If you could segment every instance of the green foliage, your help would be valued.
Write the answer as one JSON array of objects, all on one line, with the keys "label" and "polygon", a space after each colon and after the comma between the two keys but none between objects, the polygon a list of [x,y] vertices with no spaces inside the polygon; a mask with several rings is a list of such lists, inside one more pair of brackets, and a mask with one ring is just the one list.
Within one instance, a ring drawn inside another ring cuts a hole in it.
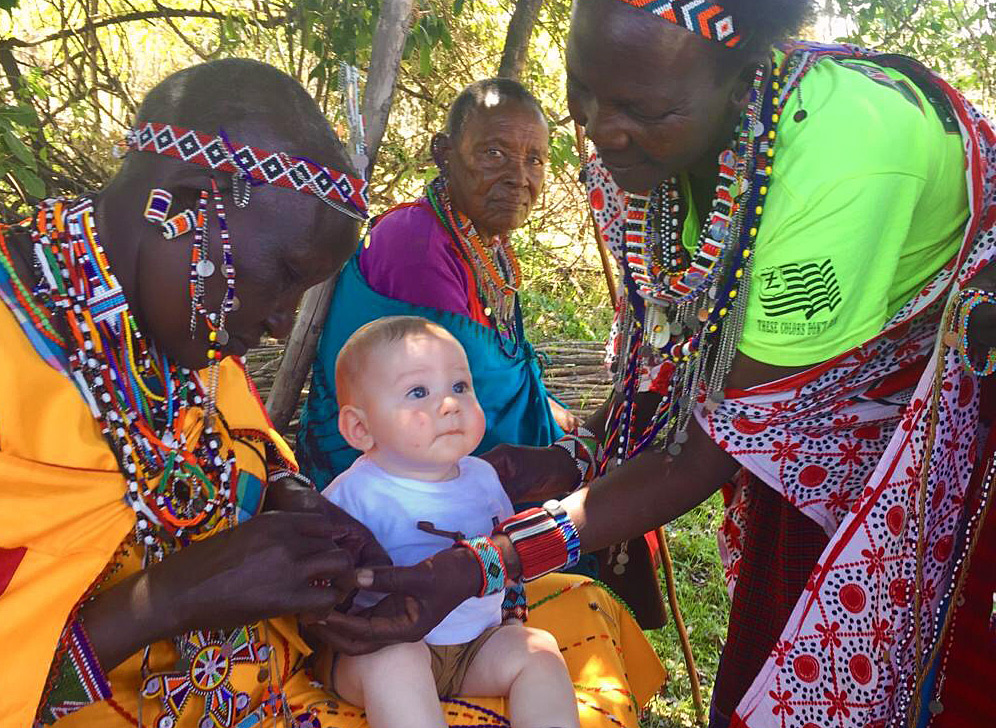
[{"label": "green foliage", "polygon": [[[716,534],[722,519],[722,496],[718,492],[708,500],[666,527],[668,542],[673,562],[679,604],[688,634],[701,684],[702,696],[707,711],[726,633],[730,603],[716,544]],[[663,691],[651,701],[641,722],[642,728],[674,728],[678,726],[695,726],[695,714],[688,675],[676,629],[672,619],[664,628],[646,633],[668,671],[669,679]]]},{"label": "green foliage", "polygon": [[0,105],[0,178],[4,178],[18,196],[21,203],[29,203],[44,197],[46,193],[46,185],[39,175],[39,160],[44,161],[48,158],[44,146],[37,153],[22,139],[29,139],[38,131],[39,123],[35,110],[27,103],[16,103],[9,105]]},{"label": "green foliage", "polygon": [[845,21],[835,26],[839,40],[912,56],[931,66],[973,100],[991,113],[996,112],[996,3],[986,0],[826,0],[825,11]]}]

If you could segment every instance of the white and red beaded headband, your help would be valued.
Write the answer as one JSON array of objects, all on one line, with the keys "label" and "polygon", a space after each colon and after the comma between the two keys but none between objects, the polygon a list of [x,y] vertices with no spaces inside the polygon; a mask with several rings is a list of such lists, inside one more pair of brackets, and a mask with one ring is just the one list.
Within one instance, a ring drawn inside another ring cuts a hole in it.
[{"label": "white and red beaded headband", "polygon": [[708,39],[719,42],[731,48],[736,47],[741,41],[741,35],[737,33],[736,23],[732,15],[720,5],[710,0],[621,0],[629,5],[651,13],[669,22]]},{"label": "white and red beaded headband", "polygon": [[367,219],[367,182],[301,157],[293,157],[283,152],[273,152],[231,141],[222,129],[214,136],[193,130],[167,124],[148,122],[126,133],[125,145],[130,149],[165,155],[213,169],[239,174],[251,186],[270,184],[314,195],[336,209],[356,219]]}]

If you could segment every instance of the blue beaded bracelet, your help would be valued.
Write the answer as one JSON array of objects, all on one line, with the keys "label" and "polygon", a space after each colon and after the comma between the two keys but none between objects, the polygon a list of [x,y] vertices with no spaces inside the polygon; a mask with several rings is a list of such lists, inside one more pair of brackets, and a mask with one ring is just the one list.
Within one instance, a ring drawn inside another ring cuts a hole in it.
[{"label": "blue beaded bracelet", "polygon": [[457,541],[455,545],[469,548],[474,554],[480,566],[482,577],[482,587],[477,596],[481,597],[498,593],[504,590],[508,582],[507,570],[500,550],[488,536],[479,536],[470,539]]}]

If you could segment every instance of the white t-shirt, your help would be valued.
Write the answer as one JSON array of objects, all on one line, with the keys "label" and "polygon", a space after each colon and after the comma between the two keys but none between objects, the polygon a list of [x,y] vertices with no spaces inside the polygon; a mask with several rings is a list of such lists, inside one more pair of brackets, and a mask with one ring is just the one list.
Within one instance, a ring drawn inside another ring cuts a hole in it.
[{"label": "white t-shirt", "polygon": [[[423,532],[416,527],[417,521],[430,521],[436,529],[462,532],[467,538],[490,534],[494,527],[494,517],[501,521],[513,515],[514,511],[493,467],[482,459],[468,456],[459,460],[459,476],[449,481],[429,482],[391,475],[364,456],[356,460],[350,468],[336,477],[323,492],[324,496],[366,525],[385,549],[395,565],[411,566],[453,545],[452,539]],[[487,629],[501,622],[501,605],[505,594],[500,593],[481,598],[473,597],[463,602],[426,636],[425,642],[443,645],[467,643]],[[354,603],[360,609],[375,604],[383,595],[360,591]]]}]

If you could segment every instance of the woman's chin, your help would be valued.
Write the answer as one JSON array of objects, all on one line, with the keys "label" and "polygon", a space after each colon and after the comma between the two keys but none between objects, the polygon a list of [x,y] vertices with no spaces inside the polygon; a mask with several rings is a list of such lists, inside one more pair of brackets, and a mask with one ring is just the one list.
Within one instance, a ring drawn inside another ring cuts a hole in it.
[{"label": "woman's chin", "polygon": [[660,170],[648,164],[643,163],[624,167],[614,167],[608,164],[605,165],[613,180],[621,189],[629,193],[642,194],[654,189],[667,177],[661,174]]}]

